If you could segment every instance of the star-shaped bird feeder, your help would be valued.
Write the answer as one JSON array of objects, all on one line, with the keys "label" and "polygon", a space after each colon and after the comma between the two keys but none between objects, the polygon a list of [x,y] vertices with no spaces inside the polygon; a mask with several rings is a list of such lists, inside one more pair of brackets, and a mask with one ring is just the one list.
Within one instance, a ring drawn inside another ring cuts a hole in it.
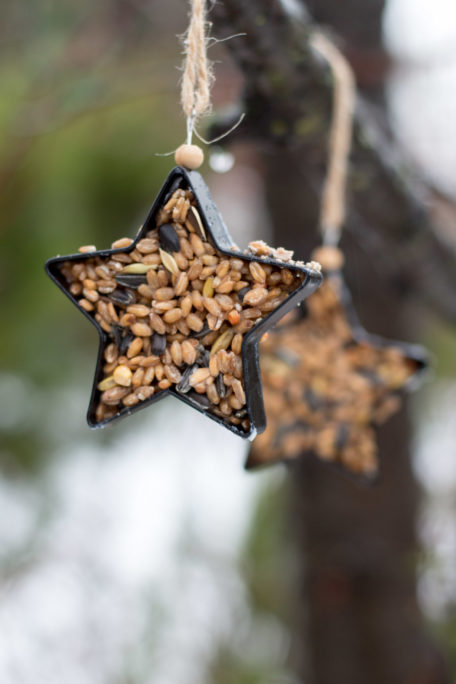
[{"label": "star-shaped bird feeder", "polygon": [[244,253],[235,246],[201,176],[196,172],[177,167],[172,170],[157,197],[143,225],[134,239],[124,238],[113,243],[112,249],[97,250],[92,246],[81,248],[79,253],[49,260],[46,265],[47,273],[97,328],[101,340],[87,419],[90,427],[100,427],[172,394],[242,437],[252,438],[266,428],[258,359],[258,341],[264,333],[319,286],[321,275],[315,262],[308,264],[292,261],[292,253],[280,248],[275,250],[260,242],[252,242]]},{"label": "star-shaped bird feeder", "polygon": [[280,325],[260,346],[264,394],[268,423],[267,429],[252,445],[246,467],[253,468],[279,461],[291,461],[305,454],[312,453],[327,462],[334,463],[363,478],[374,479],[378,470],[377,448],[375,428],[399,409],[403,393],[416,385],[428,362],[427,352],[420,346],[386,340],[369,334],[360,325],[352,305],[349,293],[339,271],[327,272],[321,288],[301,309],[301,319]]}]

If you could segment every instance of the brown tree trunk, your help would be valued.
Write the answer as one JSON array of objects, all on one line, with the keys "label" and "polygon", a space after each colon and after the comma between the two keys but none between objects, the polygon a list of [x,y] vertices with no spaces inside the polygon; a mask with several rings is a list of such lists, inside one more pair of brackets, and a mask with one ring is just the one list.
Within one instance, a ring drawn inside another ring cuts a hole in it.
[{"label": "brown tree trunk", "polygon": [[[410,429],[405,410],[380,429],[381,480],[376,486],[366,488],[317,461],[307,458],[290,468],[290,483],[292,496],[291,519],[302,564],[298,574],[302,603],[296,626],[296,635],[292,656],[294,668],[307,684],[442,684],[449,681],[441,657],[426,633],[416,599],[415,563],[417,554],[415,527],[418,498],[410,464]],[[275,244],[294,245],[300,255],[309,254],[316,241],[317,210],[314,189],[308,185],[299,170],[302,163],[300,155],[283,152],[268,158],[266,178],[267,195],[275,233]],[[407,314],[394,296],[379,285],[366,258],[346,239],[347,266],[346,273],[361,318],[369,330],[389,336],[406,338],[411,334],[406,324]],[[298,234],[296,226],[307,226]]]}]

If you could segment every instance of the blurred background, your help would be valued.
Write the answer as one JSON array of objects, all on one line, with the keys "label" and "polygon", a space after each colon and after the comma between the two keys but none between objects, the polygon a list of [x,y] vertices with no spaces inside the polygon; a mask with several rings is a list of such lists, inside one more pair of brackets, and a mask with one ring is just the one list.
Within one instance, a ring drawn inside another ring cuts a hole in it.
[{"label": "blurred background", "polygon": [[[0,683],[5,684],[289,684],[337,681],[321,671],[309,596],[303,591],[302,576],[311,562],[301,538],[299,481],[282,466],[250,475],[241,469],[249,445],[172,398],[103,431],[89,431],[85,420],[97,350],[97,333],[44,275],[43,264],[49,256],[74,252],[80,244],[108,247],[114,239],[135,233],[172,165],[172,157],[156,157],[183,142],[185,124],[178,105],[181,49],[177,36],[186,28],[187,4],[184,0],[78,0],[23,2],[3,1],[0,31],[1,98],[0,103],[0,291],[3,322],[0,343]],[[456,681],[456,339],[454,327],[424,313],[419,332],[437,360],[433,377],[406,406],[413,429],[411,462],[417,495],[412,518],[418,544],[407,560],[414,587],[410,601],[410,623],[432,644],[433,674],[381,679],[373,675],[358,681],[413,684]],[[381,97],[400,152],[438,196],[438,218],[449,233],[456,223],[456,8],[452,0],[388,0],[381,16],[382,59],[366,59],[345,34],[345,43],[365,87],[374,91],[379,69],[385,84]],[[261,156],[256,143],[228,140],[208,152],[204,175],[235,240],[243,247],[254,237],[269,240],[272,228],[265,196],[264,176],[273,157]],[[233,107],[242,91],[243,77],[223,44],[210,48],[215,64],[214,110]],[[361,652],[358,647],[376,612],[370,604],[351,641],[343,640],[346,659],[376,664],[384,651]],[[313,0],[307,9],[341,36],[350,22],[349,7],[343,19],[329,12],[330,2]],[[317,463],[320,480],[358,492],[359,486]],[[347,599],[338,582],[332,585],[335,610]],[[407,649],[407,636],[398,634],[394,649]],[[330,640],[319,645],[328,661],[332,656]],[[339,677],[341,683],[358,683],[356,674]],[[213,36],[222,35],[216,21]],[[362,499],[377,496],[369,490]]]}]

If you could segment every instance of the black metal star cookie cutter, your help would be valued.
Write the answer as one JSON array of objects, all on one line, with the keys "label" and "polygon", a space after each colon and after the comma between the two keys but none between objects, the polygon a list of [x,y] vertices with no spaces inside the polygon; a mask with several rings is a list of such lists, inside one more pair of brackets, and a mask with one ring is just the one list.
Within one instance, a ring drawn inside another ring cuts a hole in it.
[{"label": "black metal star cookie cutter", "polygon": [[[262,393],[259,359],[258,343],[262,335],[276,324],[279,320],[319,287],[322,279],[321,273],[304,265],[285,262],[270,258],[242,252],[234,243],[201,175],[193,170],[189,172],[181,167],[175,167],[169,174],[154,202],[143,225],[128,248],[98,250],[84,254],[79,253],[49,259],[45,265],[46,272],[56,284],[77,307],[96,327],[100,340],[97,362],[87,416],[88,425],[92,428],[99,428],[127,416],[156,402],[169,395],[174,396],[239,436],[252,439],[266,428],[266,419]],[[96,409],[100,393],[97,386],[102,377],[103,353],[110,338],[95,319],[79,305],[77,300],[69,291],[59,267],[65,262],[80,262],[95,256],[108,257],[113,254],[133,251],[138,241],[145,237],[148,231],[154,229],[157,212],[164,206],[173,193],[180,188],[190,189],[194,195],[203,225],[215,248],[224,255],[239,258],[245,261],[256,261],[279,268],[302,273],[305,277],[297,289],[293,292],[273,311],[248,332],[244,336],[241,352],[244,374],[247,416],[251,424],[247,431],[225,421],[220,417],[210,412],[196,400],[184,394],[179,393],[173,386],[160,392],[132,407],[124,407],[114,416],[101,421],[96,421]]]},{"label": "black metal star cookie cutter", "polygon": [[346,313],[347,320],[350,326],[354,341],[358,343],[366,343],[378,348],[383,348],[394,347],[400,350],[405,357],[416,364],[416,369],[397,393],[402,394],[408,391],[414,391],[420,384],[423,379],[424,374],[429,370],[431,360],[429,352],[421,345],[403,341],[399,341],[383,337],[366,331],[362,325],[359,319],[355,309],[350,291],[342,275],[339,271],[325,272],[325,277],[335,282],[339,289],[341,304]]},{"label": "black metal star cookie cutter", "polygon": [[[391,347],[399,349],[408,360],[416,364],[416,369],[399,389],[394,393],[398,396],[402,396],[409,392],[416,390],[420,385],[430,368],[432,359],[426,348],[421,345],[387,338],[366,331],[360,321],[355,309],[350,291],[341,272],[337,270],[332,271],[324,270],[325,281],[332,281],[338,291],[341,305],[345,312],[352,335],[352,343],[358,344],[365,343],[377,348],[387,348]],[[377,484],[380,478],[382,464],[380,459],[378,469],[373,475],[355,474],[338,462],[325,462],[325,465],[341,475],[349,481],[370,486]],[[298,315],[293,321],[286,325],[294,326],[307,316],[306,304],[302,305],[297,311]],[[267,467],[270,463],[252,463],[248,455],[245,465],[246,470],[256,470]],[[313,451],[306,451],[300,455],[308,457],[321,465],[321,460]],[[298,467],[298,461],[294,458],[285,458],[281,461],[291,468]],[[373,428],[378,429],[378,424]]]}]

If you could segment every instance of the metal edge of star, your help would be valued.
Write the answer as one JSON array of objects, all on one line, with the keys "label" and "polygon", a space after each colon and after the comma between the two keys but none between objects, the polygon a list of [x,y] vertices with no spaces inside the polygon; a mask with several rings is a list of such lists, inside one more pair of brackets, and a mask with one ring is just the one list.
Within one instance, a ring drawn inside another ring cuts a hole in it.
[{"label": "metal edge of star", "polygon": [[[324,273],[325,281],[330,281],[337,289],[340,301],[345,313],[351,332],[353,343],[366,343],[377,349],[385,349],[390,347],[399,349],[406,359],[416,364],[416,369],[401,387],[394,392],[398,396],[403,396],[407,393],[417,389],[428,372],[431,364],[431,356],[427,349],[421,345],[387,338],[367,332],[360,322],[354,306],[350,291],[340,270],[326,271]],[[353,473],[339,462],[324,461],[311,450],[306,450],[296,457],[287,457],[263,463],[252,460],[249,452],[244,465],[246,470],[259,470],[278,463],[284,463],[290,467],[295,467],[305,458],[310,458],[321,465],[328,466],[351,482],[362,483],[366,485],[374,485],[379,481],[381,474],[381,463],[379,459],[377,471],[371,475]],[[305,316],[304,311],[298,320],[291,323],[290,327],[298,324]],[[377,433],[379,425],[370,425]]]},{"label": "metal edge of star", "polygon": [[[252,439],[266,428],[266,418],[263,399],[259,363],[258,342],[262,335],[287,313],[318,288],[322,279],[321,273],[305,266],[244,253],[235,245],[202,177],[197,171],[187,171],[181,167],[175,167],[170,172],[161,189],[157,195],[143,225],[137,233],[131,245],[126,248],[96,250],[92,252],[73,254],[51,258],[45,263],[45,271],[53,281],[97,329],[100,341],[96,366],[87,415],[88,426],[94,429],[104,427],[108,424],[132,414],[170,395],[176,397],[185,403],[241,437]],[[244,261],[255,261],[307,275],[300,286],[293,292],[273,311],[244,335],[241,352],[243,366],[247,413],[250,423],[250,431],[244,431],[228,423],[185,395],[180,394],[172,387],[158,392],[148,399],[132,407],[123,407],[117,415],[103,421],[96,422],[95,413],[99,391],[96,386],[100,381],[104,350],[109,340],[108,335],[91,315],[83,309],[65,286],[64,280],[59,271],[59,266],[66,261],[74,262],[83,261],[97,256],[106,257],[118,253],[127,253],[134,250],[138,241],[144,237],[148,231],[155,228],[155,217],[174,191],[181,187],[185,187],[193,192],[199,212],[205,228],[209,234],[216,249],[225,256],[240,258]]]}]

